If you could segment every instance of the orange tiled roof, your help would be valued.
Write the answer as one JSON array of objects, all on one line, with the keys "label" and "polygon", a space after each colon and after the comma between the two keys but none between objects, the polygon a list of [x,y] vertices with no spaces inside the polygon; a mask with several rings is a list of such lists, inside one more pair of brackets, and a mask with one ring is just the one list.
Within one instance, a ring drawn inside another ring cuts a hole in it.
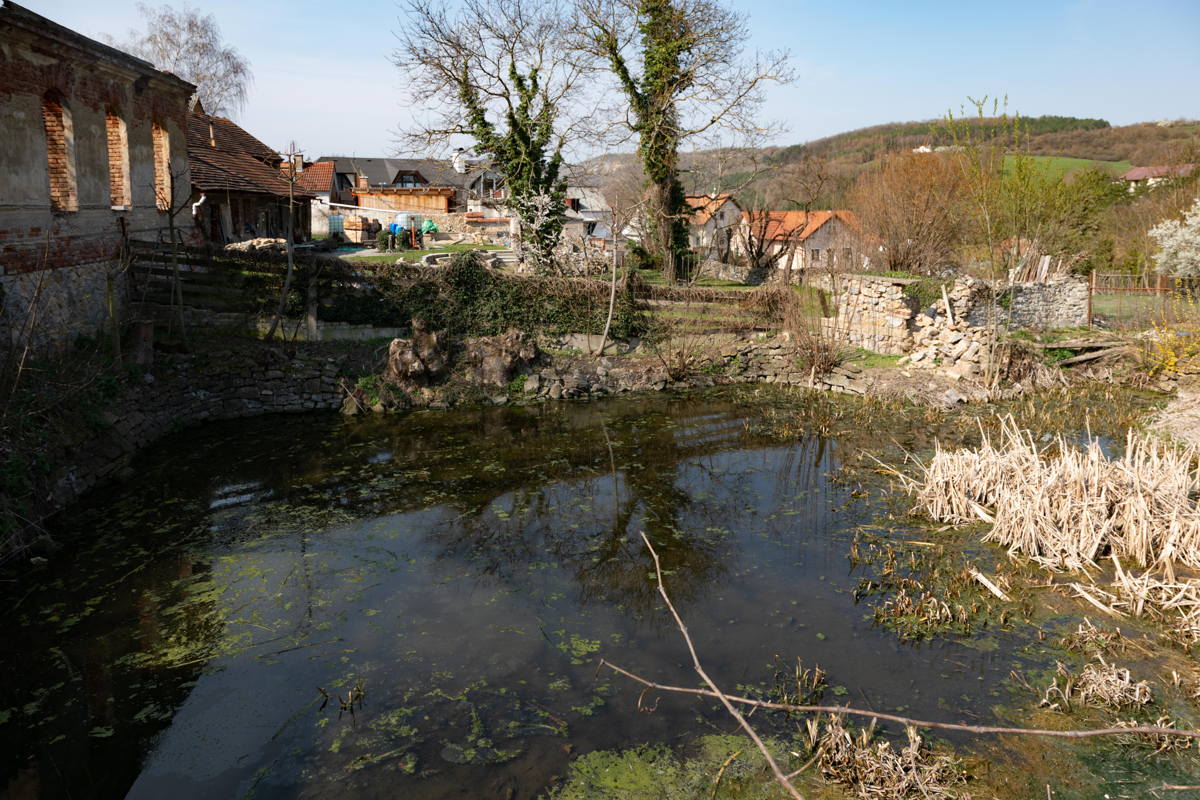
[{"label": "orange tiled roof", "polygon": [[326,193],[330,192],[333,184],[334,162],[316,162],[311,164],[297,176],[297,184],[305,190],[316,193]]},{"label": "orange tiled roof", "polygon": [[692,210],[690,224],[698,226],[704,226],[728,200],[736,203],[731,194],[719,194],[715,195],[688,195],[683,199]]},{"label": "orange tiled roof", "polygon": [[811,212],[799,211],[752,211],[743,213],[743,220],[748,224],[756,226],[755,235],[761,230],[768,240],[789,240],[804,241],[833,219],[837,218],[856,231],[860,230],[859,222],[853,212],[846,210],[820,210]]}]

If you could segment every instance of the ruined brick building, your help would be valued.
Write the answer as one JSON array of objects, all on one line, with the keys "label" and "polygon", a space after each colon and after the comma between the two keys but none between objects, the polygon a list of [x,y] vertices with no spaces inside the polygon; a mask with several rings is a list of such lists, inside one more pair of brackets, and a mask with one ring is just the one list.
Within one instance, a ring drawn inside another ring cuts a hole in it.
[{"label": "ruined brick building", "polygon": [[163,239],[171,211],[184,235],[192,234],[191,181],[187,157],[187,123],[193,85],[142,60],[81,35],[9,1],[0,3],[0,214],[0,288],[3,292],[0,333],[44,348],[71,341],[78,335],[93,335],[107,326],[107,289],[115,283],[114,297],[123,299],[126,275],[120,271],[119,254],[122,238]]}]

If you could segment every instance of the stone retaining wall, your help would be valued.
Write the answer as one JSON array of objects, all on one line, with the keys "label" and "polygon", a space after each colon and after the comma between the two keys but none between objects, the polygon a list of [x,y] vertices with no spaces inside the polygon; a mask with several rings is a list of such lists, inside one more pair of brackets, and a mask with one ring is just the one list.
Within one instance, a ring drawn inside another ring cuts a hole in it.
[{"label": "stone retaining wall", "polygon": [[722,280],[733,281],[747,285],[761,285],[767,282],[771,270],[764,268],[753,268],[749,266],[725,263],[717,260],[705,259],[700,263],[699,270],[701,275]]},{"label": "stone retaining wall", "polygon": [[196,423],[266,414],[337,409],[342,398],[337,375],[350,356],[297,353],[290,356],[280,349],[255,347],[239,350],[212,350],[199,355],[165,355],[140,378],[141,385],[132,385],[103,412],[98,421],[105,433],[80,442],[63,443],[62,461],[67,462],[52,478],[52,505],[61,508],[91,488],[123,472],[137,452],[165,434]]}]

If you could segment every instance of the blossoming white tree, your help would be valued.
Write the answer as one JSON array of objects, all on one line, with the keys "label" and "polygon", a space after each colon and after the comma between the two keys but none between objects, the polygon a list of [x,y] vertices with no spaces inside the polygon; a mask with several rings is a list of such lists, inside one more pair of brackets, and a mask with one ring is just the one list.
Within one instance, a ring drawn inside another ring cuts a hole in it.
[{"label": "blossoming white tree", "polygon": [[1157,271],[1179,277],[1200,277],[1200,198],[1197,198],[1191,209],[1186,212],[1182,221],[1174,219],[1164,221],[1155,226],[1149,232],[1149,236],[1159,245],[1154,257]]}]

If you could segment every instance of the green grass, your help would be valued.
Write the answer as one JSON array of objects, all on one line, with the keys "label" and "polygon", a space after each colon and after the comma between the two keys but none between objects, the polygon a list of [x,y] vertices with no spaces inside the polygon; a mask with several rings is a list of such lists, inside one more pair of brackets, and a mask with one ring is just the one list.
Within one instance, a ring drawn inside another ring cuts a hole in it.
[{"label": "green grass", "polygon": [[[743,290],[751,290],[759,287],[743,284],[739,282],[704,276],[689,285],[700,288],[709,288]],[[661,271],[644,269],[638,269],[638,275],[648,285],[668,285],[663,277]]]},{"label": "green grass", "polygon": [[[1028,156],[1034,161],[1038,168],[1050,177],[1061,178],[1072,172],[1094,168],[1116,177],[1131,169],[1132,165],[1127,161],[1108,161],[1056,156]],[[1006,156],[1005,161],[1006,170],[1012,163],[1013,156]]]},{"label": "green grass", "polygon": [[848,360],[864,368],[883,367],[895,366],[902,356],[900,355],[887,355],[878,353],[861,348],[856,348],[856,353]]},{"label": "green grass", "polygon": [[433,253],[447,253],[462,252],[472,250],[497,250],[504,249],[500,246],[492,244],[472,244],[465,243],[449,245],[445,247],[419,250],[407,250],[384,253],[376,253],[350,254],[342,256],[344,260],[354,263],[374,263],[382,261],[393,261],[400,258],[410,261],[417,261],[424,256]]}]

